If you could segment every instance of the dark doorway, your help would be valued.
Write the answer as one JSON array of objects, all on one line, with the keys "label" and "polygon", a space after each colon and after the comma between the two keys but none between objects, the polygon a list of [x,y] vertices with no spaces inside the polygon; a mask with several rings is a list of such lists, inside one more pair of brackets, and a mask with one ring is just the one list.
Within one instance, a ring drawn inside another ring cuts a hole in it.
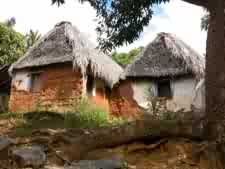
[{"label": "dark doorway", "polygon": [[171,85],[170,80],[160,80],[158,83],[158,97],[164,97],[171,98],[172,96]]},{"label": "dark doorway", "polygon": [[94,78],[92,76],[88,75],[87,79],[86,88],[87,96],[93,96],[94,82]]}]

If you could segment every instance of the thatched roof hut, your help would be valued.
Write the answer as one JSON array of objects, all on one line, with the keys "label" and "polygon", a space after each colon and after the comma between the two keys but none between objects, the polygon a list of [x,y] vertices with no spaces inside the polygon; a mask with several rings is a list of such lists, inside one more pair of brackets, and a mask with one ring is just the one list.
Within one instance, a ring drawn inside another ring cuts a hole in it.
[{"label": "thatched roof hut", "polygon": [[10,70],[9,70],[12,75],[15,70],[34,67],[46,66],[52,64],[60,63],[73,62],[74,67],[77,68],[77,67],[81,69],[82,74],[86,74],[89,67],[95,77],[97,77],[105,81],[108,86],[112,87],[119,79],[119,77],[123,70],[118,64],[114,62],[111,58],[95,48],[95,47],[76,27],[71,25],[71,23],[67,22],[60,22],[49,32],[34,45],[27,53],[11,66]]},{"label": "thatched roof hut", "polygon": [[196,77],[200,77],[204,75],[205,63],[205,59],[195,51],[189,46],[173,34],[165,33],[159,33],[155,39],[144,49],[136,60],[126,68],[125,75],[127,77],[151,77],[155,78],[168,76],[172,77],[176,76],[192,74]]}]

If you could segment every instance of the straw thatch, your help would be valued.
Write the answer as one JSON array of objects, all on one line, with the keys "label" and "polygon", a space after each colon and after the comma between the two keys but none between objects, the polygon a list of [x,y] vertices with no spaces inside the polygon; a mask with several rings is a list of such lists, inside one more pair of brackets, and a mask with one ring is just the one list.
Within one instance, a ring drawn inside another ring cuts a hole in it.
[{"label": "straw thatch", "polygon": [[112,87],[119,79],[119,77],[122,72],[122,68],[116,63],[108,56],[99,51],[89,42],[85,36],[81,34],[77,28],[73,26],[68,22],[61,22],[58,24],[29,50],[25,55],[12,65],[9,71],[12,73],[17,70],[25,68],[34,67],[44,66],[57,63],[73,62],[74,67],[77,67],[81,69],[82,74],[86,74],[88,66],[91,70],[91,71],[95,77],[101,78],[106,82],[108,86]]},{"label": "straw thatch", "polygon": [[159,33],[155,39],[146,47],[132,64],[128,65],[125,71],[125,77],[151,77],[155,78],[167,76],[173,76],[188,75],[190,74],[196,77],[200,77],[204,75],[205,63],[205,59],[196,52],[189,46],[182,41],[174,35],[167,33]]}]

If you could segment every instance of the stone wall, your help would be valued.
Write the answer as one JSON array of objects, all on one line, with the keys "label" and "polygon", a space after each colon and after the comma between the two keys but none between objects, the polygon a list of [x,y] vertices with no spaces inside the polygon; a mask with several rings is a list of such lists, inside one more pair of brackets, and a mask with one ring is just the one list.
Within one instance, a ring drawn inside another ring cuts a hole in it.
[{"label": "stone wall", "polygon": [[[16,78],[16,73],[13,79],[11,89],[11,93],[9,105],[10,112],[24,112],[35,111],[41,109],[41,110],[66,111],[72,108],[71,106],[75,101],[78,98],[82,95],[83,81],[80,72],[72,69],[72,65],[61,65],[59,66],[52,66],[44,67],[40,69],[34,71],[41,71],[39,78],[38,76],[38,81],[39,85],[38,90],[32,91],[28,88],[26,88],[28,84],[23,83],[23,81],[27,81],[26,76],[21,76],[21,79]],[[29,72],[32,70],[26,70],[23,72]],[[19,85],[23,84],[24,86]]]}]

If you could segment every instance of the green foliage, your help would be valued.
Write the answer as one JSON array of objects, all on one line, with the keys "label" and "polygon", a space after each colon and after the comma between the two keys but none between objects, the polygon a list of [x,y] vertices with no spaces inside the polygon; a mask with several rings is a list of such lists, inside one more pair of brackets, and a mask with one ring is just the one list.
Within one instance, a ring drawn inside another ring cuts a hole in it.
[{"label": "green foliage", "polygon": [[[77,0],[82,3],[85,2],[89,2],[91,6],[95,9],[97,13],[98,23],[96,30],[98,34],[98,40],[99,46],[103,51],[107,52],[125,44],[129,44],[133,42],[138,39],[140,35],[143,31],[143,28],[148,25],[154,13],[153,8],[154,5],[158,5],[163,3],[170,2],[170,0]],[[193,1],[195,0],[182,0],[186,2],[193,4],[204,7],[208,7],[207,1],[203,0]],[[65,3],[67,0],[51,0],[53,4],[57,4],[59,6]]]},{"label": "green foliage", "polygon": [[109,113],[105,110],[92,103],[91,103],[86,99],[81,99],[76,105],[74,108],[74,112],[70,113],[65,113],[65,126],[70,128],[79,127],[89,128],[98,127],[107,126],[109,122]]},{"label": "green foliage", "polygon": [[109,112],[103,108],[89,101],[85,98],[81,98],[76,104],[74,107],[74,109],[72,112],[68,112],[64,114],[64,124],[65,128],[92,128],[108,126],[116,126],[121,125],[127,122],[127,121],[121,118],[113,117],[111,117]]},{"label": "green foliage", "polygon": [[82,99],[74,106],[74,110],[72,112],[60,113],[42,111],[38,111],[26,113],[0,113],[0,119],[6,119],[10,121],[14,126],[15,130],[15,134],[18,136],[30,136],[33,130],[47,128],[54,129],[77,128],[84,128],[88,129],[109,126],[118,126],[123,124],[127,122],[127,121],[121,118],[111,117],[109,113],[105,110],[90,102],[86,99]]},{"label": "green foliage", "polygon": [[23,114],[21,113],[17,113],[7,112],[5,113],[0,113],[0,119],[11,119],[9,118],[16,119],[22,119],[23,118]]},{"label": "green foliage", "polygon": [[10,27],[3,23],[0,23],[0,65],[13,63],[14,62],[22,55],[24,54],[25,50],[25,43],[24,36],[13,29],[13,27]]},{"label": "green foliage", "polygon": [[27,34],[26,34],[25,38],[26,36],[26,48],[27,50],[35,44],[41,37],[41,36],[38,31],[29,30],[31,31]]},{"label": "green foliage", "polygon": [[[81,2],[89,2],[92,7],[96,9],[98,21],[98,25],[96,29],[98,35],[98,39],[99,47],[106,52],[110,51],[115,48],[122,45],[126,44],[131,43],[138,39],[144,27],[148,25],[151,18],[153,14],[153,5],[157,5],[163,3],[169,2],[169,0],[78,0]],[[52,0],[52,3],[55,4],[60,5],[65,3],[65,0]]]},{"label": "green foliage", "polygon": [[138,47],[140,48],[135,48],[130,51],[127,53],[120,53],[114,52],[112,55],[113,60],[117,62],[117,63],[123,67],[125,67],[129,64],[132,63],[132,62],[135,58],[141,51],[144,48],[142,47]]}]

